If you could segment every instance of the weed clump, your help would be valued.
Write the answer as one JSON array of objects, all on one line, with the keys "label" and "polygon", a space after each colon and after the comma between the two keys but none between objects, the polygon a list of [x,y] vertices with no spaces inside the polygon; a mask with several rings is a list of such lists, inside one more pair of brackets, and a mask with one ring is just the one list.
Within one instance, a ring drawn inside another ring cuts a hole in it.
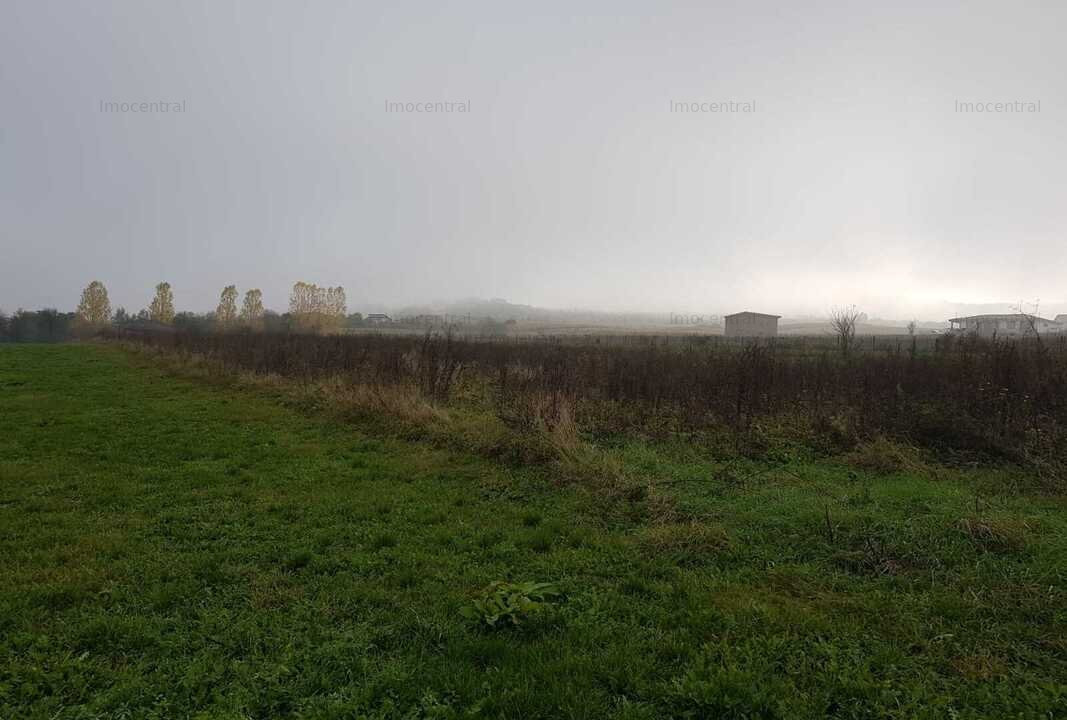
[{"label": "weed clump", "polygon": [[376,535],[371,539],[370,546],[372,550],[377,551],[395,547],[397,544],[397,540],[396,536],[388,532],[383,532]]},{"label": "weed clump", "polygon": [[846,462],[854,468],[884,475],[888,475],[905,471],[920,471],[925,469],[921,462],[917,459],[917,453],[914,449],[900,443],[892,441],[884,437],[880,436],[873,440],[861,444],[846,456]]},{"label": "weed clump", "polygon": [[997,520],[985,518],[970,518],[961,518],[955,526],[967,539],[974,546],[982,552],[1001,553],[1016,552],[1022,549],[1026,543],[1026,534],[1029,528],[1025,522],[1013,520]]},{"label": "weed clump", "polygon": [[639,544],[645,553],[656,558],[666,558],[679,565],[691,565],[698,564],[718,555],[730,547],[729,539],[723,527],[696,522],[670,523],[651,526],[644,530],[639,537]]},{"label": "weed clump", "polygon": [[473,602],[461,610],[463,616],[489,628],[518,627],[528,622],[534,617],[543,613],[556,604],[561,595],[559,590],[554,584],[529,582],[517,583],[502,581],[495,581],[485,588]]},{"label": "weed clump", "polygon": [[284,561],[283,566],[287,571],[294,572],[302,569],[308,566],[312,561],[314,556],[311,551],[298,551],[292,554]]}]

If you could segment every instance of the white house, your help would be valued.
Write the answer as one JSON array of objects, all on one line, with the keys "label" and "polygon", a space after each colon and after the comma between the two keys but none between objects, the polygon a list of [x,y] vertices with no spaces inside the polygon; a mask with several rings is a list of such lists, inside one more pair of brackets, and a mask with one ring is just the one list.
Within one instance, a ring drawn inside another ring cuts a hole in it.
[{"label": "white house", "polygon": [[1064,332],[1067,327],[1060,319],[1067,316],[1058,316],[1056,320],[1052,320],[1022,313],[1013,314],[990,314],[953,318],[949,320],[951,332],[974,334],[980,337],[1017,337],[1037,334],[1042,335],[1050,333]]}]

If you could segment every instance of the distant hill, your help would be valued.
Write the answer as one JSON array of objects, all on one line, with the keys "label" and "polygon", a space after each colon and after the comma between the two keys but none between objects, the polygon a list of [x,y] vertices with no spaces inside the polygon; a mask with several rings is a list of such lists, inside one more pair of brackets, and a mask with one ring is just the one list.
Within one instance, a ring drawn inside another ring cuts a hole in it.
[{"label": "distant hill", "polygon": [[463,318],[470,317],[472,321],[490,318],[501,321],[510,320],[563,325],[601,325],[618,326],[663,324],[669,322],[669,313],[628,313],[575,309],[552,309],[514,303],[498,298],[490,299],[468,298],[439,304],[413,305],[393,309],[388,313],[397,318],[433,315]]}]

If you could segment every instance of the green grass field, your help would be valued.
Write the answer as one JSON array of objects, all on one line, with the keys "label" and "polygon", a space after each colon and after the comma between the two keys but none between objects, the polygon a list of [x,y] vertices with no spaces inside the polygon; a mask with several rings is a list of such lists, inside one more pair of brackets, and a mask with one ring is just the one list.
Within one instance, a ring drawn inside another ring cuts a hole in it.
[{"label": "green grass field", "polygon": [[[278,394],[182,376],[113,346],[0,346],[0,718],[965,718],[1067,717],[1067,517],[1064,498],[1043,493],[1017,468],[920,466],[883,472],[783,447],[772,460],[720,458],[695,447],[626,442],[613,449],[622,463],[663,483],[677,509],[666,519],[649,512],[647,496],[601,499],[594,488],[556,482],[550,466],[516,467],[392,437],[365,421],[355,424],[285,402]],[[495,580],[554,582],[563,595],[518,626],[488,627],[463,612]]]}]

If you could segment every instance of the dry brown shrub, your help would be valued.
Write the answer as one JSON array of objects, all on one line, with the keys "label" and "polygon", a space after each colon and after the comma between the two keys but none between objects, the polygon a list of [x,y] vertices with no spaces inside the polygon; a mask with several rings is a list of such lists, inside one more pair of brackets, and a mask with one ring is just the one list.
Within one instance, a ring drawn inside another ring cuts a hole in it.
[{"label": "dry brown shrub", "polygon": [[728,549],[730,545],[729,539],[725,531],[721,526],[697,522],[655,524],[643,530],[638,537],[638,542],[643,551],[655,557],[668,557],[680,563],[691,563],[705,560]]},{"label": "dry brown shrub", "polygon": [[965,535],[971,543],[984,552],[1014,552],[1022,549],[1026,543],[1026,536],[1030,529],[1029,525],[1025,521],[1001,519],[997,520],[986,518],[963,518],[956,523],[957,529]]},{"label": "dry brown shrub", "polygon": [[885,547],[876,545],[867,545],[863,549],[838,551],[832,557],[833,562],[844,569],[857,574],[874,576],[897,575],[904,571],[906,567],[904,562]]},{"label": "dry brown shrub", "polygon": [[916,449],[880,436],[873,440],[863,443],[845,456],[846,462],[855,468],[885,475],[906,471],[915,472],[926,472],[930,469],[922,462]]},{"label": "dry brown shrub", "polygon": [[349,384],[338,379],[322,384],[322,391],[340,403],[350,408],[368,409],[384,413],[402,420],[416,424],[445,422],[449,421],[449,413],[444,409],[434,405],[425,399],[416,388],[405,385],[385,385]]},{"label": "dry brown shrub", "polygon": [[966,679],[973,681],[979,680],[987,681],[999,676],[1005,676],[1007,667],[1003,658],[984,653],[977,655],[957,656],[950,661],[954,670]]}]

